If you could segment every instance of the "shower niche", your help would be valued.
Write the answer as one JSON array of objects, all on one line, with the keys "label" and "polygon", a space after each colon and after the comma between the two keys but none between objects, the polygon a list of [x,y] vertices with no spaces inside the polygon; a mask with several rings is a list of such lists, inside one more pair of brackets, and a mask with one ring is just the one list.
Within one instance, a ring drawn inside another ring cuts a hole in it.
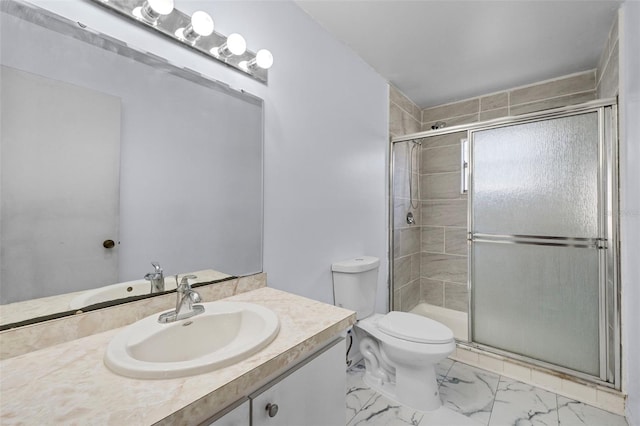
[{"label": "shower niche", "polygon": [[[451,327],[458,343],[612,387],[620,387],[620,350],[617,219],[617,165],[616,104],[610,99],[559,109],[418,133],[393,139],[391,161],[392,226],[391,309],[424,315]],[[405,219],[409,212],[414,216],[411,223]]]}]

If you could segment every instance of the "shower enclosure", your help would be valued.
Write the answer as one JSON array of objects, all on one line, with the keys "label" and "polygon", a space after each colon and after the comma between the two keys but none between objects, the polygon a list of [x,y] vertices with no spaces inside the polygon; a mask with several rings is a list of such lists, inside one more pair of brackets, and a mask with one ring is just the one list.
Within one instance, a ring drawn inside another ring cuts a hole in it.
[{"label": "shower enclosure", "polygon": [[[586,104],[470,125],[446,128],[393,139],[391,192],[393,201],[392,221],[391,308],[432,317],[450,326],[460,343],[610,386],[620,387],[620,366],[617,216],[617,126],[616,107],[613,101],[595,101]],[[408,212],[414,215],[413,223],[407,219]]]}]

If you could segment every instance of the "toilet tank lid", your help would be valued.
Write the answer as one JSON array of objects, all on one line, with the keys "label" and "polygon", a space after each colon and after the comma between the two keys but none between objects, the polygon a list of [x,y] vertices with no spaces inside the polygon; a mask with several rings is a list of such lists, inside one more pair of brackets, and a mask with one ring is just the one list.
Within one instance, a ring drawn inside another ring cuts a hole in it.
[{"label": "toilet tank lid", "polygon": [[434,320],[415,314],[403,312],[393,311],[379,319],[377,323],[379,330],[389,335],[406,340],[419,343],[430,343],[434,344],[443,343],[447,343],[454,340],[454,336],[452,330],[446,326]]},{"label": "toilet tank lid", "polygon": [[355,273],[368,271],[374,269],[378,267],[380,262],[377,257],[369,256],[362,256],[356,258],[338,262],[332,263],[332,271],[338,272],[351,273]]}]

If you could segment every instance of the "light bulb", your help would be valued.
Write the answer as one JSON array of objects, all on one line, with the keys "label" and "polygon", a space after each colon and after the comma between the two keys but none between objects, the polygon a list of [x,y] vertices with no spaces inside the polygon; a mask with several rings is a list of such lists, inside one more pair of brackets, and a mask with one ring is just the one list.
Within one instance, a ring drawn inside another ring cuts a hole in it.
[{"label": "light bulb", "polygon": [[214,29],[214,23],[210,15],[203,11],[197,11],[192,14],[191,20],[191,25],[194,32],[201,36],[208,36],[212,34]]},{"label": "light bulb", "polygon": [[214,56],[219,57],[226,58],[233,55],[242,55],[246,50],[246,43],[245,39],[241,35],[236,33],[232,33],[232,34],[228,36],[226,41],[221,46],[212,48],[210,51]]},{"label": "light bulb", "polygon": [[265,49],[259,49],[256,55],[256,65],[263,69],[269,69],[273,64],[273,55],[269,50]]},{"label": "light bulb", "polygon": [[226,42],[227,48],[233,55],[242,55],[246,50],[246,42],[243,36],[234,32],[233,34],[229,35]]},{"label": "light bulb", "polygon": [[147,0],[146,2],[151,9],[160,15],[168,15],[173,11],[174,7],[174,0]]},{"label": "light bulb", "polygon": [[259,49],[254,58],[248,61],[242,61],[238,64],[240,68],[247,72],[251,72],[257,67],[267,70],[273,65],[273,57],[270,51],[266,49]]},{"label": "light bulb", "polygon": [[213,33],[214,23],[210,15],[202,11],[197,11],[192,14],[191,21],[185,28],[179,28],[175,33],[176,36],[191,42],[195,42],[200,36],[208,36]]},{"label": "light bulb", "polygon": [[174,0],[146,0],[141,7],[136,7],[132,12],[134,16],[155,25],[161,15],[169,15],[174,9]]}]

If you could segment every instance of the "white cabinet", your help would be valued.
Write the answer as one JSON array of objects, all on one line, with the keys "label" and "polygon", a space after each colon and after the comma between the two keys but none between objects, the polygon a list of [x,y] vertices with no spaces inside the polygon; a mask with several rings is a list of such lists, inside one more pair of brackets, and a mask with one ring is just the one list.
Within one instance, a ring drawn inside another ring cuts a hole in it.
[{"label": "white cabinet", "polygon": [[252,407],[251,426],[344,426],[346,413],[345,402],[346,374],[344,339],[340,339],[337,343],[305,362],[289,371],[262,389],[250,396]]},{"label": "white cabinet", "polygon": [[238,405],[233,406],[230,410],[225,410],[214,418],[215,420],[204,423],[209,426],[246,426],[250,425],[250,399],[246,399]]},{"label": "white cabinet", "polygon": [[344,426],[346,414],[345,397],[346,388],[345,339],[339,339],[289,370],[249,396],[217,414],[200,426]]}]

